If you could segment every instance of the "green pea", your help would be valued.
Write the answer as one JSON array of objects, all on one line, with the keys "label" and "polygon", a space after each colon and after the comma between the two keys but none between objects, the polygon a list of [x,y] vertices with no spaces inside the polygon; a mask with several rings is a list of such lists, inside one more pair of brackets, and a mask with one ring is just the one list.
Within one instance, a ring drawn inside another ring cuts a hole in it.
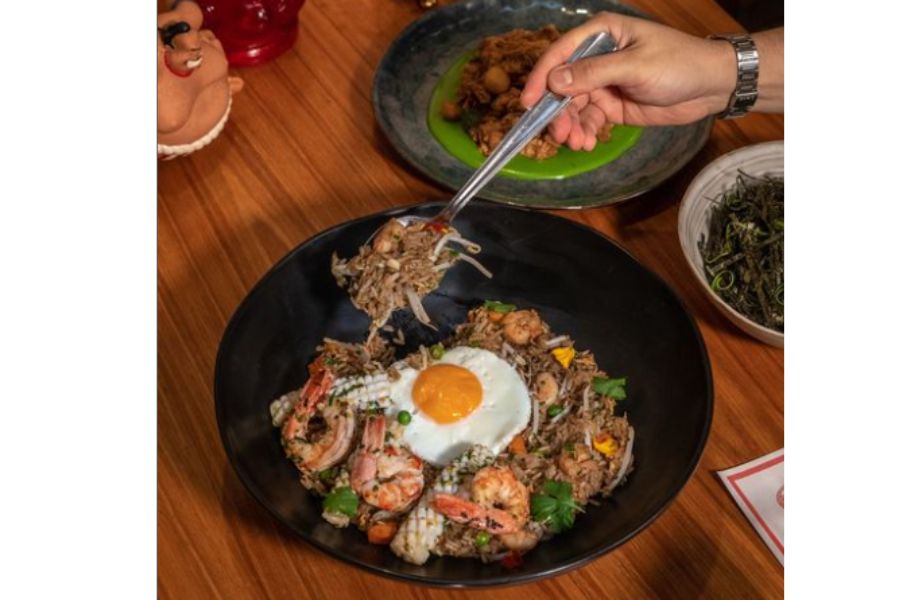
[{"label": "green pea", "polygon": [[433,359],[438,360],[442,358],[445,352],[445,350],[442,344],[438,343],[430,347],[430,353]]},{"label": "green pea", "polygon": [[563,409],[563,407],[557,404],[549,406],[547,410],[547,415],[552,418],[555,417],[561,413]]},{"label": "green pea", "polygon": [[485,531],[481,531],[476,535],[475,542],[476,546],[480,547],[485,545],[489,543],[491,539],[491,534]]},{"label": "green pea", "polygon": [[401,425],[407,425],[411,422],[412,416],[408,411],[403,410],[399,412],[397,419]]}]

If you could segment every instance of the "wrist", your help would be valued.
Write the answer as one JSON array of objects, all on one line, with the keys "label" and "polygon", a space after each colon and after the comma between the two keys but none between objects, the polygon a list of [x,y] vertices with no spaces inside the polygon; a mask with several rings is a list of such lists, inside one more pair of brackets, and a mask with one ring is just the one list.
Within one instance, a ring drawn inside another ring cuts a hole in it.
[{"label": "wrist", "polygon": [[735,89],[735,74],[737,70],[737,61],[733,46],[727,40],[709,39],[704,41],[709,50],[709,68],[704,72],[709,75],[707,82],[707,114],[716,115],[722,113],[728,106],[732,95]]}]

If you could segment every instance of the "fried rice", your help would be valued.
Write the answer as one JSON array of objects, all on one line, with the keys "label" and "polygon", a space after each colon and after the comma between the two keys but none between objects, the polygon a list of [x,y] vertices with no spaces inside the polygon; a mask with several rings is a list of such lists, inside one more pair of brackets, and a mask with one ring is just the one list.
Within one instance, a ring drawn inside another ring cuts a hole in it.
[{"label": "fried rice", "polygon": [[[505,450],[495,456],[475,445],[443,470],[422,460],[414,501],[400,510],[388,510],[368,503],[351,482],[360,464],[353,461],[369,449],[360,422],[380,418],[390,400],[376,390],[376,382],[397,378],[397,364],[423,370],[436,360],[424,346],[396,363],[392,346],[323,341],[310,368],[311,379],[301,391],[289,393],[272,402],[273,424],[282,428],[282,444],[301,472],[301,483],[315,494],[324,497],[323,518],[338,527],[353,525],[368,534],[371,543],[386,544],[403,559],[420,565],[431,556],[470,557],[488,562],[519,557],[566,527],[535,513],[536,502],[550,484],[570,492],[574,510],[571,519],[622,484],[634,466],[632,452],[634,431],[613,397],[596,392],[595,382],[608,380],[589,350],[577,350],[571,337],[554,334],[536,312],[494,302],[473,309],[441,347],[475,347],[491,352],[513,366],[528,388],[532,404],[532,420]],[[476,496],[475,481],[489,467],[512,475],[531,500],[515,529],[502,531],[489,519],[480,523],[437,511],[437,501],[441,495],[471,502]],[[323,415],[330,407],[338,407],[346,415],[359,415],[348,450],[326,469],[312,469],[291,453],[290,421],[302,412],[308,420],[307,436],[321,435]],[[402,453],[414,462],[403,442],[403,425],[392,417],[388,419],[385,452]],[[376,302],[358,284],[351,288],[360,304],[378,315],[403,297]],[[419,243],[433,249],[436,236],[420,233]],[[438,262],[451,259],[441,248]],[[369,382],[347,387],[340,387],[348,381]],[[393,248],[387,257],[403,256]],[[313,394],[319,394],[314,402],[303,404]],[[341,267],[344,276],[355,267]],[[335,383],[317,388],[322,381]]]}]

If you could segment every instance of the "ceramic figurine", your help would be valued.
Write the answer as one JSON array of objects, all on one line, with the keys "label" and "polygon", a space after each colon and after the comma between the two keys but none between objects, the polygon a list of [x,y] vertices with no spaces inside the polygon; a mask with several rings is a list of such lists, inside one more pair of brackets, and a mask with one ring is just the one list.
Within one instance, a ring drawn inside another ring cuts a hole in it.
[{"label": "ceramic figurine", "polygon": [[159,14],[157,22],[158,76],[158,158],[169,159],[189,154],[207,145],[219,135],[229,115],[233,95],[243,87],[242,79],[228,76],[228,63],[221,44],[210,30],[201,29],[203,18],[201,8],[191,0],[176,1],[170,11]]}]

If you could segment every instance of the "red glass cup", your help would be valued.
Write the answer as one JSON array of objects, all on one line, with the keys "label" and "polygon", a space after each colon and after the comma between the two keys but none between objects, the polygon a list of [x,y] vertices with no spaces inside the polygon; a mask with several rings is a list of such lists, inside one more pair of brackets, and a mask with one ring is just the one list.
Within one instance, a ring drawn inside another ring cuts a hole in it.
[{"label": "red glass cup", "polygon": [[203,27],[211,29],[222,43],[230,64],[237,67],[258,65],[272,60],[292,47],[297,37],[298,23],[298,13],[305,0],[195,0],[203,10],[204,16]]}]

